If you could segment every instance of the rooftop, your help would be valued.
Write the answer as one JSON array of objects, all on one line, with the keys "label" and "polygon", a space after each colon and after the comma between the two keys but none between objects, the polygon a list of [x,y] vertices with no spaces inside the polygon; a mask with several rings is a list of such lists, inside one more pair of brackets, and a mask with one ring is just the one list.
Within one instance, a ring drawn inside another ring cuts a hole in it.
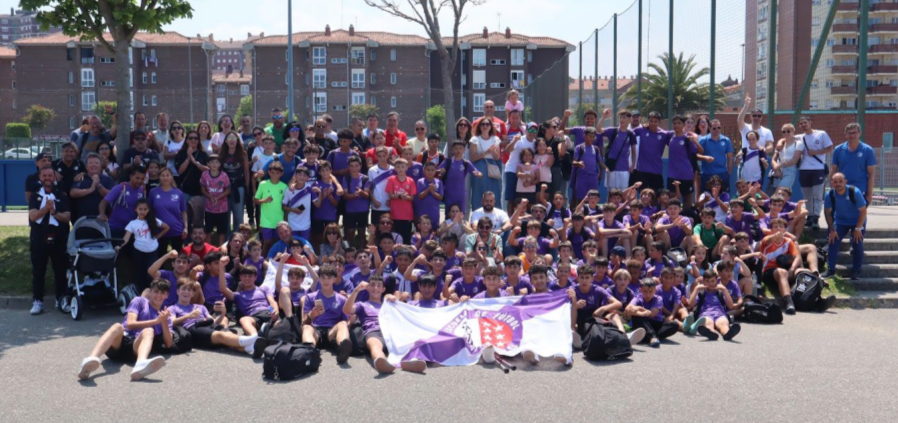
[{"label": "rooftop", "polygon": [[0,59],[11,59],[16,57],[16,50],[13,48],[9,46],[0,46]]},{"label": "rooftop", "polygon": [[[584,91],[589,91],[594,89],[594,85],[597,85],[597,90],[609,90],[611,86],[611,78],[600,78],[596,80],[592,79],[583,79],[583,87]],[[624,88],[635,80],[635,78],[629,78],[621,77],[616,80],[618,89]],[[572,92],[579,89],[579,79],[570,79],[569,88]]]},{"label": "rooftop", "polygon": [[[423,46],[429,43],[429,39],[417,35],[382,32],[355,31],[352,25],[348,30],[338,29],[332,31],[327,25],[324,31],[316,32],[299,32],[293,34],[293,44],[307,42],[311,44],[337,43],[346,44],[362,44],[372,41],[382,45],[407,45],[412,46],[419,45]],[[483,33],[459,36],[459,43],[467,43],[473,46],[487,46],[491,45],[504,46],[526,46],[532,44],[542,47],[555,47],[564,48],[573,46],[561,40],[549,37],[534,37],[518,34],[512,34],[509,28],[504,33],[483,31]],[[252,44],[259,46],[274,46],[287,44],[287,35],[274,35],[257,39]],[[444,38],[444,45],[451,45],[452,38]]]},{"label": "rooftop", "polygon": [[[139,32],[135,35],[134,40],[142,42],[148,45],[160,46],[171,45],[183,45],[189,42],[196,44],[200,44],[203,40],[199,38],[188,37],[176,32],[151,33],[145,32]],[[92,39],[81,41],[79,37],[69,36],[62,33],[55,33],[39,36],[19,39],[13,42],[17,45],[46,46],[64,45],[70,42],[83,43],[90,43]],[[106,32],[103,37],[108,41],[112,42],[112,35]]]}]

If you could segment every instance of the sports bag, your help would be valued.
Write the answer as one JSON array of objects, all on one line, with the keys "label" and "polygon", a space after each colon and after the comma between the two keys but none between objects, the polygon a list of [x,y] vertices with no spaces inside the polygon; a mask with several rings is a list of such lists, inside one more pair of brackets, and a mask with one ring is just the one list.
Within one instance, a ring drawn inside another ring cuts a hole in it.
[{"label": "sports bag", "polygon": [[783,314],[781,308],[776,303],[764,303],[757,297],[750,295],[745,295],[743,305],[743,312],[739,317],[744,321],[748,323],[771,324],[780,324],[783,320]]},{"label": "sports bag", "polygon": [[321,363],[320,351],[309,343],[296,344],[281,342],[275,344],[267,347],[264,352],[263,360],[263,377],[272,380],[278,380],[282,381],[295,379],[306,374],[317,372]]},{"label": "sports bag", "polygon": [[820,277],[809,271],[801,270],[795,275],[795,283],[792,287],[792,295],[796,310],[803,311],[817,311],[816,305],[821,297],[823,286],[823,282]]},{"label": "sports bag", "polygon": [[585,333],[582,340],[582,347],[585,359],[597,361],[606,361],[622,359],[629,357],[633,354],[630,342],[626,335],[610,322],[604,320],[598,321],[591,317],[586,323],[585,328]]},{"label": "sports bag", "polygon": [[689,256],[683,248],[671,248],[667,253],[666,257],[673,261],[677,266],[684,268],[688,265],[689,260]]},{"label": "sports bag", "polygon": [[297,318],[295,314],[292,318],[282,318],[290,324],[283,324],[283,321],[280,321],[276,324],[268,324],[263,333],[260,333],[260,337],[266,340],[268,346],[273,345],[279,342],[292,343],[299,343],[301,340],[301,326],[294,320]]}]

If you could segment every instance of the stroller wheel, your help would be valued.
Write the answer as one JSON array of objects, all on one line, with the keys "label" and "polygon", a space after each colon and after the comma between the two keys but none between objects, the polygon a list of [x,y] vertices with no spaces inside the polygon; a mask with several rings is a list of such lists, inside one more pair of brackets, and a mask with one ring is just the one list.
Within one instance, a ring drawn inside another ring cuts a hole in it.
[{"label": "stroller wheel", "polygon": [[127,291],[123,290],[118,296],[118,303],[120,311],[123,315],[127,313],[128,306],[130,305],[131,298]]},{"label": "stroller wheel", "polygon": [[83,298],[77,295],[73,297],[70,304],[71,310],[71,315],[74,320],[79,320],[82,318],[83,310]]}]

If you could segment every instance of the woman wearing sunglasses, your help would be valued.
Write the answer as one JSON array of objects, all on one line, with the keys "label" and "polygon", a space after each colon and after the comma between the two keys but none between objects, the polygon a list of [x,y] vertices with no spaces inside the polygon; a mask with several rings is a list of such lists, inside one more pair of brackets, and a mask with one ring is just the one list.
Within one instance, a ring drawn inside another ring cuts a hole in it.
[{"label": "woman wearing sunglasses", "polygon": [[474,135],[469,144],[469,151],[471,163],[486,177],[471,179],[471,209],[476,210],[482,208],[482,198],[484,193],[491,192],[500,196],[502,192],[502,170],[500,141],[492,121],[486,118],[478,120],[478,125],[473,131]]},{"label": "woman wearing sunglasses", "polygon": [[186,131],[183,125],[180,121],[173,121],[169,129],[169,134],[168,138],[163,145],[162,155],[167,164],[167,167],[172,170],[173,174],[176,178],[179,174],[175,165],[175,158],[183,146],[186,138]]},{"label": "woman wearing sunglasses", "polygon": [[773,184],[777,187],[787,187],[791,189],[794,183],[797,173],[798,165],[801,158],[801,154],[796,154],[796,146],[795,129],[792,124],[785,124],[782,128],[782,133],[783,137],[777,141],[776,148],[774,155],[771,175],[773,178]]}]

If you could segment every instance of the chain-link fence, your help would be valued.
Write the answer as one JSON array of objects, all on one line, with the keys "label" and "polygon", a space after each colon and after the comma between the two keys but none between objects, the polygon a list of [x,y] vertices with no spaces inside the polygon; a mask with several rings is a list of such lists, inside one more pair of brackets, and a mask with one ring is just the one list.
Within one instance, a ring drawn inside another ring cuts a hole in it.
[{"label": "chain-link fence", "polygon": [[0,159],[7,160],[34,160],[39,153],[49,153],[53,159],[61,157],[61,146],[69,139],[62,137],[39,137],[34,139],[24,138],[18,138],[0,137],[0,146],[2,146],[2,155]]}]

